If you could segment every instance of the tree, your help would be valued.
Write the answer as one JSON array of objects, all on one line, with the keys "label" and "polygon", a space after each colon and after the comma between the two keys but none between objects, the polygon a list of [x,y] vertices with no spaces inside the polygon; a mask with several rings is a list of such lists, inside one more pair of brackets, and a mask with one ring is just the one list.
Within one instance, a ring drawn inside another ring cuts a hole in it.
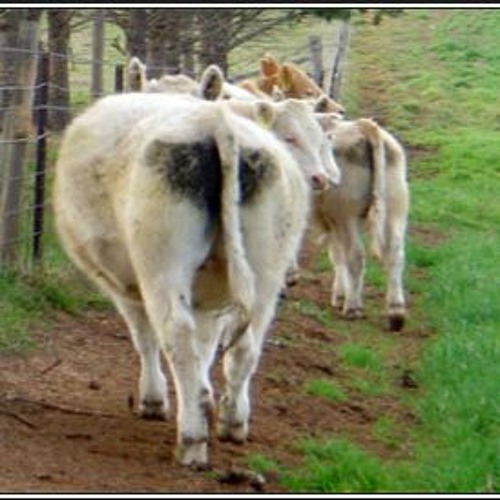
[{"label": "tree", "polygon": [[14,84],[15,85],[13,68],[15,63],[15,49],[17,41],[19,20],[19,12],[14,9],[1,9],[0,12],[0,101],[0,131],[3,126],[3,119],[9,103],[12,97]]},{"label": "tree", "polygon": [[59,131],[63,130],[70,120],[70,89],[68,63],[71,31],[71,21],[75,14],[75,10],[71,9],[47,9],[48,35],[48,49],[50,56],[50,74],[51,84],[49,87],[49,101],[50,105],[49,109],[48,122],[49,128],[55,131]]},{"label": "tree", "polygon": [[228,70],[228,53],[234,48],[250,40],[283,23],[291,22],[305,15],[300,9],[204,8],[200,9],[177,8],[164,9],[107,9],[108,18],[121,27],[125,35],[125,48],[121,50],[127,57],[136,56],[148,64],[148,77],[156,77],[163,73],[173,73],[182,72],[196,77],[209,64],[218,64],[224,71]]},{"label": "tree", "polygon": [[354,13],[359,13],[364,15],[367,14],[371,16],[371,22],[376,25],[380,24],[385,16],[394,17],[403,13],[405,9],[390,9],[386,8],[380,9],[375,9],[359,8],[355,9],[343,8],[314,8],[310,9],[303,9],[304,14],[314,15],[328,21],[337,20],[349,21]]},{"label": "tree", "polygon": [[42,10],[27,8],[25,9],[11,9],[5,13],[10,23],[6,38],[0,35],[0,39],[13,43],[10,47],[0,47],[12,50],[12,65],[10,69],[14,86],[13,91],[3,95],[7,109],[3,117],[2,137],[0,155],[0,171],[4,174],[0,199],[0,263],[9,264],[14,263],[17,252],[16,244],[18,239],[18,225],[20,210],[24,164],[27,144],[32,128],[31,113],[32,107],[34,83],[36,72],[38,33],[38,23]]},{"label": "tree", "polygon": [[201,67],[206,67],[211,64],[217,64],[222,70],[224,74],[227,74],[228,66],[227,58],[230,47],[230,43],[233,33],[233,24],[235,13],[233,9],[205,9],[196,17],[200,40],[199,63]]}]

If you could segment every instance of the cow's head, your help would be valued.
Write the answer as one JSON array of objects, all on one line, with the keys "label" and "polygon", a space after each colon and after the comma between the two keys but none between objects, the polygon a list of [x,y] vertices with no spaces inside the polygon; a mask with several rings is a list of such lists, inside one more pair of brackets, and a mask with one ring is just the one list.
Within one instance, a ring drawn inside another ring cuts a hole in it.
[{"label": "cow's head", "polygon": [[255,119],[264,126],[271,129],[285,143],[314,189],[319,190],[324,190],[332,184],[337,185],[340,181],[340,170],[334,158],[331,144],[322,129],[310,107],[307,103],[294,99],[288,99],[282,102],[276,103],[261,101],[255,103]]},{"label": "cow's head", "polygon": [[308,76],[306,72],[296,65],[292,63],[284,63],[281,67],[279,73],[277,86],[283,93],[285,97],[299,99],[317,99],[323,96],[325,99],[325,106],[328,106],[328,111],[343,114],[345,113],[345,108],[333,99],[325,95],[324,91],[316,84],[312,78]]}]

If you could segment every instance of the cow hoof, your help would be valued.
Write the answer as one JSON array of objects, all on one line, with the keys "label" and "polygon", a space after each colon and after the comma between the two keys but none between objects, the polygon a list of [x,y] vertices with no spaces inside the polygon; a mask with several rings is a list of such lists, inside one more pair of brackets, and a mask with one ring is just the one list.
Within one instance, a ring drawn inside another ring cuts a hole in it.
[{"label": "cow hoof", "polygon": [[238,444],[244,443],[247,437],[248,433],[248,426],[244,423],[238,423],[229,425],[227,422],[218,422],[217,433],[219,440],[224,441],[229,441]]},{"label": "cow hoof", "polygon": [[331,302],[331,305],[334,310],[341,312],[343,308],[345,300],[345,298],[343,295],[339,295],[339,296],[334,297]]},{"label": "cow hoof", "polygon": [[165,404],[161,401],[144,401],[140,403],[139,412],[139,416],[144,419],[151,420],[166,420],[167,416],[167,409]]},{"label": "cow hoof", "polygon": [[300,279],[300,272],[298,271],[290,271],[286,276],[286,287],[293,287],[297,285],[299,283]]},{"label": "cow hoof", "polygon": [[175,453],[175,458],[178,463],[184,466],[188,466],[196,469],[201,470],[207,467],[208,461],[207,440],[203,440],[199,442],[185,442],[177,445]]},{"label": "cow hoof", "polygon": [[352,309],[347,309],[344,313],[344,315],[345,319],[349,320],[353,320],[360,319],[364,318],[364,314],[362,309],[360,308],[350,308]]},{"label": "cow hoof", "polygon": [[388,317],[388,326],[390,331],[393,332],[399,332],[403,329],[405,321],[405,317],[404,314],[393,314]]}]

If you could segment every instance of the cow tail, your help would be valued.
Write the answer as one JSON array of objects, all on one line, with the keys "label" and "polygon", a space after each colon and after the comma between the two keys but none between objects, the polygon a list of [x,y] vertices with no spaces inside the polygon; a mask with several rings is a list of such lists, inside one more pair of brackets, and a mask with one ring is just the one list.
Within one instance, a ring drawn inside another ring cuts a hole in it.
[{"label": "cow tail", "polygon": [[225,251],[227,259],[229,287],[236,306],[239,311],[240,327],[242,331],[248,324],[255,300],[255,279],[254,274],[248,262],[244,245],[241,225],[240,212],[239,154],[239,146],[236,138],[227,124],[226,109],[221,107],[222,118],[216,126],[215,139],[221,161],[222,180],[221,207],[222,230],[223,234]]},{"label": "cow tail", "polygon": [[381,259],[386,245],[385,229],[386,221],[386,163],[385,148],[381,132],[377,124],[372,119],[358,119],[358,125],[366,136],[372,148],[373,168],[372,199],[367,218],[368,220],[370,247],[370,251],[376,258]]}]

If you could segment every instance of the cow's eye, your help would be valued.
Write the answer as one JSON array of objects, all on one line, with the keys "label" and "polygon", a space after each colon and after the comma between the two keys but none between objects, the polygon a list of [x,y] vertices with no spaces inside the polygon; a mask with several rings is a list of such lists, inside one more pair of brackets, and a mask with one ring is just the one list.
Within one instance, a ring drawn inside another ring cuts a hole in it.
[{"label": "cow's eye", "polygon": [[284,138],[285,142],[292,145],[296,146],[298,143],[297,139],[295,136],[291,135],[285,135]]}]

